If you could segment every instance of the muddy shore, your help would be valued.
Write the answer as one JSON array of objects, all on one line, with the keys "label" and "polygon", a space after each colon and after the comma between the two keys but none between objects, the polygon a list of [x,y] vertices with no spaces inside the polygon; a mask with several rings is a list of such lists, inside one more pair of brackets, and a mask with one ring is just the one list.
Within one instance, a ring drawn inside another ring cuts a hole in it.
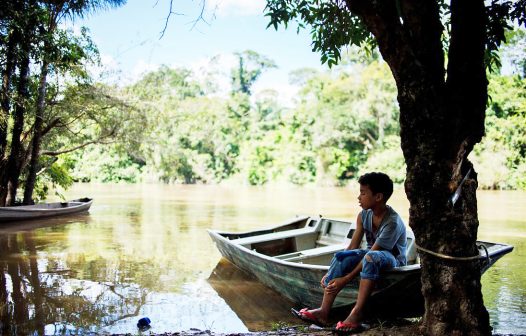
[{"label": "muddy shore", "polygon": [[[110,334],[114,336],[145,335],[154,336],[279,336],[293,335],[304,336],[320,336],[337,335],[330,329],[323,330],[313,325],[309,326],[303,325],[296,325],[294,326],[284,326],[276,330],[242,333],[217,333],[207,330],[191,329],[183,332],[165,333],[149,333],[145,330],[136,334]],[[416,336],[423,335],[419,329],[419,323],[411,320],[400,319],[395,321],[381,321],[368,325],[368,329],[358,333],[352,333],[349,335],[374,336]],[[493,336],[526,336],[521,334],[493,334]]]},{"label": "muddy shore", "polygon": [[[157,334],[148,332],[148,330],[144,330],[137,334],[144,335],[167,336],[256,336],[292,335],[308,336],[307,335],[317,336],[334,335],[333,331],[329,328],[323,329],[314,325],[309,326],[305,325],[299,325],[287,326],[284,325],[280,326],[276,326],[276,330],[254,332],[242,333],[217,333],[207,330],[191,329],[183,332],[165,333],[161,333]],[[418,328],[418,323],[410,320],[400,319],[401,320],[383,322],[379,321],[376,323],[364,325],[368,329],[359,333],[359,335],[368,336],[394,336],[421,335]],[[133,334],[122,334],[118,335],[112,334],[112,336],[127,336]]]},{"label": "muddy shore", "polygon": [[[336,335],[330,330],[319,330],[300,327],[301,328],[290,327],[292,328],[281,329],[274,331],[255,332],[247,333],[238,333],[228,334],[216,333],[206,330],[190,330],[182,332],[155,334],[149,334],[145,332],[140,333],[140,335],[171,336],[266,336],[283,335],[319,336]],[[397,336],[418,335],[422,335],[418,332],[418,328],[400,327],[384,327],[382,328],[374,328],[359,333],[359,335],[368,336]],[[114,335],[117,336],[127,336],[133,334],[127,334],[125,335]],[[349,335],[354,335],[357,333],[353,333]]]}]

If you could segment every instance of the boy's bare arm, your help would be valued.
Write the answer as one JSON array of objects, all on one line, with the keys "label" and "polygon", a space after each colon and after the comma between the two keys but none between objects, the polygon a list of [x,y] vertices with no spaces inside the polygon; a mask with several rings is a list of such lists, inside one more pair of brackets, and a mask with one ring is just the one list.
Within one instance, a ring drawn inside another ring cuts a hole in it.
[{"label": "boy's bare arm", "polygon": [[357,249],[360,247],[362,239],[363,239],[364,232],[362,220],[360,215],[358,215],[356,222],[356,229],[347,248],[344,249],[348,250]]}]

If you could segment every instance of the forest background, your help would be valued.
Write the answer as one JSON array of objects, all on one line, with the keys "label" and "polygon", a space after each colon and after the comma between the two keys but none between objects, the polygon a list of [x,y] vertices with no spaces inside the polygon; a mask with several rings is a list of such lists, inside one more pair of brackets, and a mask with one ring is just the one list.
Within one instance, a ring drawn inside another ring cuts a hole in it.
[{"label": "forest background", "polygon": [[[28,79],[28,91],[22,101],[20,93],[12,89],[13,109],[23,103],[25,119],[21,133],[22,155],[19,188],[23,190],[31,167],[31,137],[37,120],[40,73],[39,68],[44,52],[48,52],[49,70],[40,130],[42,135],[33,198],[39,200],[76,182],[100,182],[229,183],[259,185],[275,183],[290,183],[300,185],[344,185],[366,171],[385,171],[399,184],[405,179],[405,165],[400,143],[396,86],[387,66],[373,49],[365,52],[350,48],[339,64],[326,71],[304,68],[293,71],[289,76],[290,83],[299,87],[297,97],[287,102],[280,101],[278,92],[270,89],[253,95],[252,87],[264,72],[278,66],[273,60],[252,50],[235,53],[236,65],[227,70],[216,56],[200,71],[162,66],[157,70],[145,73],[135,82],[124,85],[96,82],[88,70],[99,64],[99,54],[86,29],[76,33],[71,30],[56,28],[50,38],[55,46],[52,53],[35,44]],[[526,37],[526,32],[519,30],[508,34],[508,42],[492,67],[486,116],[486,137],[476,147],[471,158],[479,174],[479,187],[486,189],[526,189]],[[8,143],[16,124],[14,109],[7,123]],[[22,77],[15,74],[13,89]],[[8,30],[2,30],[3,41],[7,41]],[[2,56],[9,46],[2,42]],[[505,62],[506,71],[502,71],[501,59]]]}]

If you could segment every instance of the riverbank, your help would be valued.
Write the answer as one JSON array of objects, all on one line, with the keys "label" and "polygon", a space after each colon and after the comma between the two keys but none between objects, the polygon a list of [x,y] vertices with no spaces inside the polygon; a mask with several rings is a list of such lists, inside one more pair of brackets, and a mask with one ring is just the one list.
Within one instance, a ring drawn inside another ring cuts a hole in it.
[{"label": "riverbank", "polygon": [[[141,334],[160,336],[279,336],[295,335],[302,336],[321,336],[334,335],[333,331],[329,328],[323,329],[314,325],[309,326],[303,325],[295,325],[291,326],[276,326],[276,330],[254,332],[242,333],[217,333],[206,330],[192,329],[181,332],[153,334],[149,334],[147,330],[143,330]],[[418,328],[418,323],[413,320],[407,319],[399,319],[390,321],[378,321],[373,324],[366,325],[367,329],[359,333],[359,335],[366,336],[394,336],[421,335]],[[113,336],[127,336],[132,334],[119,334],[121,335],[110,334]]]},{"label": "riverbank", "polygon": [[[140,335],[159,336],[286,336],[290,335],[305,336],[322,336],[337,335],[331,330],[320,330],[320,328],[314,325],[309,326],[301,325],[284,326],[276,330],[242,333],[215,333],[208,330],[191,329],[183,332],[165,333],[156,334],[146,331],[142,331]],[[389,321],[379,321],[368,326],[368,329],[359,333],[352,333],[349,335],[372,336],[418,336],[423,335],[419,329],[419,323],[411,319],[398,319]],[[526,336],[525,334],[493,334],[493,336]],[[133,334],[111,334],[111,336],[128,336]]]},{"label": "riverbank", "polygon": [[[308,336],[322,336],[335,335],[331,330],[319,330],[300,327],[289,327],[291,328],[281,329],[275,331],[271,331],[247,333],[242,333],[228,334],[216,333],[206,330],[191,330],[182,332],[155,334],[149,334],[147,335],[164,336],[285,336],[289,335]],[[419,332],[417,327],[410,327],[406,326],[404,327],[387,327],[375,328],[359,333],[359,335],[368,336],[395,336],[422,335]],[[127,336],[132,334],[127,334],[125,335],[111,335],[114,336]]]}]

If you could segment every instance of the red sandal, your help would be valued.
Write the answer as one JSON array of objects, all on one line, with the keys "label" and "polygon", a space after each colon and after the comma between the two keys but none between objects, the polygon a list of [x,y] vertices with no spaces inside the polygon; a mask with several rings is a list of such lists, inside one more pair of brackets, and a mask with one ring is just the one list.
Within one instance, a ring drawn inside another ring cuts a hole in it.
[{"label": "red sandal", "polygon": [[305,322],[311,323],[321,327],[325,327],[325,324],[318,320],[314,314],[308,311],[308,308],[304,308],[300,310],[299,311],[293,308],[292,307],[291,311],[294,316],[300,319]]},{"label": "red sandal", "polygon": [[345,335],[351,333],[357,333],[361,332],[365,330],[364,326],[360,323],[355,322],[347,323],[339,321],[336,325],[333,331],[339,335]]}]

